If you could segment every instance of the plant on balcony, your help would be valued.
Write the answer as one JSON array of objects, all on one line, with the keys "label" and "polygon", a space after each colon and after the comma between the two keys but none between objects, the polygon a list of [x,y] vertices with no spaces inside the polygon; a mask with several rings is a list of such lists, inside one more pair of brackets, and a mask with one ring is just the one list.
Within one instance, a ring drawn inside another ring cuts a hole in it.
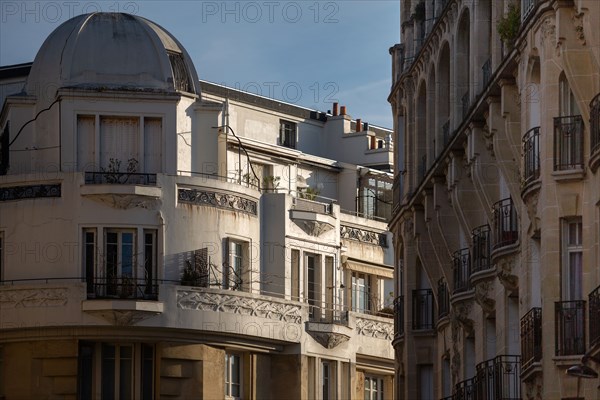
[{"label": "plant on balcony", "polygon": [[181,281],[181,285],[188,286],[201,286],[202,281],[205,277],[200,270],[195,267],[191,260],[185,260],[185,266],[182,272]]},{"label": "plant on balcony", "polygon": [[314,201],[316,198],[320,193],[319,189],[314,188],[310,187],[308,187],[298,193],[300,198],[309,200]]},{"label": "plant on balcony", "polygon": [[280,177],[276,176],[264,176],[262,184],[263,184],[263,188],[266,190],[276,191],[278,189],[280,182]]},{"label": "plant on balcony", "polygon": [[132,278],[128,276],[122,276],[121,279],[121,289],[119,294],[121,298],[129,298],[133,296],[134,295],[135,287],[134,283]]},{"label": "plant on balcony", "polygon": [[120,171],[122,163],[120,159],[114,158],[109,158],[109,164],[107,168],[101,168],[101,172],[105,174],[105,179],[107,183],[112,184],[123,183],[127,183],[130,174],[133,174],[137,172],[139,164],[138,160],[134,158],[129,158],[127,165],[127,169],[125,173]]},{"label": "plant on balcony", "polygon": [[508,11],[505,16],[499,19],[497,25],[497,31],[502,41],[507,45],[511,46],[516,38],[520,27],[521,21],[520,6],[516,4],[512,3],[508,5]]}]

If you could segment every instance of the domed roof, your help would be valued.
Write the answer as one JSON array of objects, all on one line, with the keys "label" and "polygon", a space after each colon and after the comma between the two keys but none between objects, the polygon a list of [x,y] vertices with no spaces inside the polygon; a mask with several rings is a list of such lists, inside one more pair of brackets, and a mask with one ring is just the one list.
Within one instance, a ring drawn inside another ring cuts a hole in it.
[{"label": "domed roof", "polygon": [[185,91],[199,96],[200,92],[197,74],[189,55],[175,37],[158,25],[144,18],[122,13],[93,13],[75,17],[67,21],[54,30],[45,41],[37,54],[28,79],[26,90],[28,94],[41,94],[48,100],[52,100],[58,88],[82,88],[106,90],[131,90],[161,92]]}]

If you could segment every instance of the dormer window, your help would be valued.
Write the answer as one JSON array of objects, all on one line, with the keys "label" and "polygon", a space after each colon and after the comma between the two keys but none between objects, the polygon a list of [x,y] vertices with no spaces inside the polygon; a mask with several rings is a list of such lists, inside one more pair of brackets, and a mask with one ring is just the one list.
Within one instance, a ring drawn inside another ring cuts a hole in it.
[{"label": "dormer window", "polygon": [[174,85],[175,90],[180,91],[186,92],[193,93],[193,88],[190,77],[189,72],[184,60],[182,53],[172,52],[167,52],[173,73]]},{"label": "dormer window", "polygon": [[280,123],[280,131],[279,144],[289,148],[296,149],[297,141],[297,124],[289,121],[281,120]]}]

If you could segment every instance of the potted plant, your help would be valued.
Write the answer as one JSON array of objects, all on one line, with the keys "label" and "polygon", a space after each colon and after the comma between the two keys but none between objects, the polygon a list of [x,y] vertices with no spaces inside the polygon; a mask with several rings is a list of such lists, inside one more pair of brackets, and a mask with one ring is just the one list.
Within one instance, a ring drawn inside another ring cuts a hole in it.
[{"label": "potted plant", "polygon": [[508,5],[508,10],[505,16],[499,19],[497,26],[497,31],[502,41],[509,46],[512,46],[517,35],[520,27],[521,21],[520,8],[518,4],[512,3]]},{"label": "potted plant", "polygon": [[275,191],[278,189],[280,182],[280,177],[270,176],[265,176],[262,183],[263,185],[263,189],[268,190]]}]

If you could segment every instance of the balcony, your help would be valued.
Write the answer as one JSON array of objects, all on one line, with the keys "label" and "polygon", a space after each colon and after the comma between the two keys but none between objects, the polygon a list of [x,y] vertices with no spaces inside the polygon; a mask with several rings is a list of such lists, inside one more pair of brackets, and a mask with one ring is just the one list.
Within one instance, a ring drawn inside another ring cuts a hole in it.
[{"label": "balcony", "polygon": [[468,89],[461,98],[462,116],[463,120],[467,115],[470,107],[470,98]]},{"label": "balcony", "polygon": [[81,195],[90,199],[110,206],[114,208],[121,209],[135,208],[141,206],[146,208],[158,201],[162,194],[161,188],[157,186],[157,174],[118,172],[84,172],[84,185],[82,185],[80,191]]},{"label": "balcony", "polygon": [[463,249],[456,251],[453,256],[453,272],[454,278],[453,295],[471,290],[470,278],[471,272],[471,262],[469,248],[463,248]]},{"label": "balcony", "polygon": [[85,185],[94,184],[110,184],[133,185],[155,186],[157,182],[157,175],[155,174],[138,173],[118,172],[85,172]]},{"label": "balcony", "polygon": [[446,283],[443,278],[438,281],[438,318],[441,319],[448,316],[450,308],[449,299],[449,295],[447,283]]},{"label": "balcony", "polygon": [[521,384],[520,380],[521,364],[519,356],[511,355],[502,355],[489,360],[484,361],[476,366],[476,377],[474,378],[476,389],[476,399],[484,399],[521,400],[520,386]]},{"label": "balcony", "polygon": [[335,228],[336,222],[334,214],[333,201],[326,203],[313,200],[314,196],[310,198],[293,197],[289,216],[291,220],[305,232],[312,236],[319,236]]},{"label": "balcony", "polygon": [[326,203],[315,201],[311,199],[307,199],[294,197],[293,200],[293,204],[292,208],[295,210],[323,214],[332,214],[332,207],[331,203]]},{"label": "balcony", "polygon": [[442,132],[444,144],[444,146],[447,146],[452,138],[451,136],[450,129],[450,120],[448,120],[443,124],[442,128]]},{"label": "balcony", "polygon": [[600,160],[600,94],[598,94],[592,101],[590,104],[590,135],[591,159],[590,163],[592,164],[591,167],[595,170],[599,164]]},{"label": "balcony", "polygon": [[533,308],[521,318],[521,342],[522,364],[523,371],[524,370],[528,369],[533,363],[540,362],[542,358],[542,309],[538,307]]},{"label": "balcony", "polygon": [[113,276],[115,277],[97,278],[86,278],[87,292],[88,299],[123,299],[146,300],[158,300],[158,282],[154,279],[138,279],[126,276]]},{"label": "balcony", "polygon": [[536,127],[529,130],[525,135],[523,139],[523,186],[526,186],[540,178],[540,150],[539,146],[540,140],[540,127]]},{"label": "balcony", "polygon": [[493,248],[496,250],[506,246],[512,245],[518,241],[518,227],[516,210],[512,198],[506,198],[494,204],[493,209],[494,218],[495,242]]},{"label": "balcony", "polygon": [[554,171],[583,170],[583,121],[580,115],[570,116],[554,118]]},{"label": "balcony", "polygon": [[412,291],[412,306],[413,304],[412,327],[413,330],[430,330],[434,329],[433,297],[433,293],[431,289],[418,289]]},{"label": "balcony", "polygon": [[491,253],[491,230],[490,226],[486,224],[476,228],[472,232],[473,246],[472,269],[473,274],[493,268],[490,257]]},{"label": "balcony", "polygon": [[395,338],[398,338],[404,335],[404,296],[402,295],[397,297],[394,301],[394,326]]},{"label": "balcony", "polygon": [[590,293],[589,298],[589,322],[590,348],[600,344],[600,286]]},{"label": "balcony", "polygon": [[555,303],[555,356],[583,355],[586,349],[585,342],[585,301],[580,300],[578,301],[564,301]]},{"label": "balcony", "polygon": [[452,397],[453,400],[473,400],[477,399],[476,394],[477,389],[476,384],[476,379],[475,377],[467,379],[456,384],[454,393]]},{"label": "balcony", "polygon": [[488,58],[482,67],[483,90],[485,90],[489,84],[491,80],[492,75],[491,62],[491,58]]}]

